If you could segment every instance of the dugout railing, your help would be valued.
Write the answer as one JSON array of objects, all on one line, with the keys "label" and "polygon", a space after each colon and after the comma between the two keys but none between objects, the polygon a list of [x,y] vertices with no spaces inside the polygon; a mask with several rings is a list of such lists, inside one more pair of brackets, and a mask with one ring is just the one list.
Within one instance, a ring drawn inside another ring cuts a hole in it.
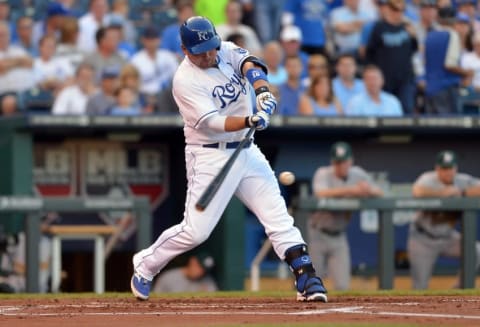
[{"label": "dugout railing", "polygon": [[379,214],[378,247],[378,271],[379,289],[392,289],[395,273],[394,250],[394,226],[392,217],[394,211],[405,210],[421,210],[462,211],[461,229],[462,237],[461,243],[462,247],[460,280],[460,288],[474,288],[476,273],[476,253],[475,248],[477,225],[477,213],[480,209],[480,198],[405,198],[341,199],[325,198],[319,199],[311,197],[299,200],[297,216],[305,217],[310,212],[316,210],[347,211],[372,210],[378,210]]},{"label": "dugout railing", "polygon": [[150,246],[151,240],[151,236],[152,220],[149,201],[147,197],[112,198],[104,197],[51,197],[45,198],[37,197],[15,196],[0,196],[0,213],[18,213],[24,215],[26,239],[26,291],[30,293],[34,293],[39,291],[39,256],[38,245],[40,240],[41,230],[41,219],[47,212],[73,212],[78,213],[116,211],[131,211],[136,218],[137,227],[136,246],[137,250]]},{"label": "dugout railing", "polygon": [[[459,211],[463,212],[461,228],[462,238],[462,246],[460,284],[460,288],[474,288],[476,273],[476,253],[475,248],[477,224],[477,213],[480,209],[480,199],[476,198],[391,198],[357,199],[347,198],[341,199],[325,198],[319,199],[312,197],[299,199],[296,215],[296,223],[303,230],[307,228],[305,223],[309,213],[316,210],[345,211],[378,210],[379,214],[378,247],[378,268],[377,272],[379,284],[378,289],[392,289],[395,275],[395,261],[393,212],[401,210],[428,210]],[[267,239],[256,255],[250,267],[251,290],[256,291],[260,290],[260,265],[271,248],[271,243]]]}]

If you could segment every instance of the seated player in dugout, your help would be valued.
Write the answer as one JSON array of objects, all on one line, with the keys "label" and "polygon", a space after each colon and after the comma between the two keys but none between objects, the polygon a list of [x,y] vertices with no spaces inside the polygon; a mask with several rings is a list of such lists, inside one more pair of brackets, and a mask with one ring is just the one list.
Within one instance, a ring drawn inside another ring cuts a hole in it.
[{"label": "seated player in dugout", "polygon": [[[410,263],[410,269],[413,289],[424,289],[428,288],[436,260],[440,256],[459,258],[461,254],[461,234],[454,228],[462,215],[462,211],[419,211],[410,226],[407,244],[407,250]],[[458,172],[457,157],[455,152],[447,150],[437,154],[434,170],[425,172],[418,177],[413,186],[412,192],[414,197],[476,197],[480,196],[480,180],[468,174]],[[480,264],[480,242],[476,242],[476,271]],[[458,276],[457,282],[453,287],[460,287],[460,280]]]},{"label": "seated player in dugout", "polygon": [[[308,219],[308,239],[312,261],[321,278],[328,277],[332,279],[333,285],[336,290],[349,290],[351,277],[351,267],[350,250],[346,234],[346,230],[353,212],[345,211],[319,211],[311,213]],[[383,196],[383,192],[374,182],[369,174],[361,167],[353,165],[353,159],[352,150],[349,144],[344,142],[337,142],[332,145],[330,151],[330,165],[318,168],[313,176],[312,187],[315,198],[345,198],[378,197]]]},{"label": "seated player in dugout", "polygon": [[156,293],[177,292],[211,292],[219,290],[215,281],[211,275],[211,272],[215,265],[215,260],[210,254],[204,251],[188,256],[187,263],[183,266],[170,269],[158,275],[153,286],[152,292]]}]

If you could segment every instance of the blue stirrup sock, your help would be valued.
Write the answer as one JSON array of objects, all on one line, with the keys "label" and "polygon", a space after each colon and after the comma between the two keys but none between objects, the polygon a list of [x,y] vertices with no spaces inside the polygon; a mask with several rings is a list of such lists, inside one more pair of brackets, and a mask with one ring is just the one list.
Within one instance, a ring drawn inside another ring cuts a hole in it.
[{"label": "blue stirrup sock", "polygon": [[285,260],[290,267],[294,274],[296,278],[296,286],[298,291],[302,293],[310,288],[313,284],[317,284],[322,285],[322,291],[324,291],[322,282],[320,278],[316,276],[314,266],[313,268],[312,262],[307,250],[307,246],[303,244],[299,244],[301,245],[294,246],[288,249],[285,253]]}]

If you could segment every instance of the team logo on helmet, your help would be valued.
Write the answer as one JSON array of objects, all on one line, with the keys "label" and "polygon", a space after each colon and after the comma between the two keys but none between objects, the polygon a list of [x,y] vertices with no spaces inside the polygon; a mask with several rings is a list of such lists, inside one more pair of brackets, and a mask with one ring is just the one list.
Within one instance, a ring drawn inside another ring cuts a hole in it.
[{"label": "team logo on helmet", "polygon": [[197,33],[199,41],[208,41],[209,39],[209,32],[207,31],[197,31]]}]

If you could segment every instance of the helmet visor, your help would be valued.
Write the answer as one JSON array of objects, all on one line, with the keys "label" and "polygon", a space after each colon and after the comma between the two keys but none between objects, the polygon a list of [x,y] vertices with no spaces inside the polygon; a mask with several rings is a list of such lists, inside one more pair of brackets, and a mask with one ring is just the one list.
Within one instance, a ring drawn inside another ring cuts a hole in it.
[{"label": "helmet visor", "polygon": [[213,37],[208,40],[202,42],[189,48],[187,46],[187,48],[190,52],[195,55],[207,52],[208,51],[219,48],[221,43],[221,39],[218,35],[214,35]]}]

